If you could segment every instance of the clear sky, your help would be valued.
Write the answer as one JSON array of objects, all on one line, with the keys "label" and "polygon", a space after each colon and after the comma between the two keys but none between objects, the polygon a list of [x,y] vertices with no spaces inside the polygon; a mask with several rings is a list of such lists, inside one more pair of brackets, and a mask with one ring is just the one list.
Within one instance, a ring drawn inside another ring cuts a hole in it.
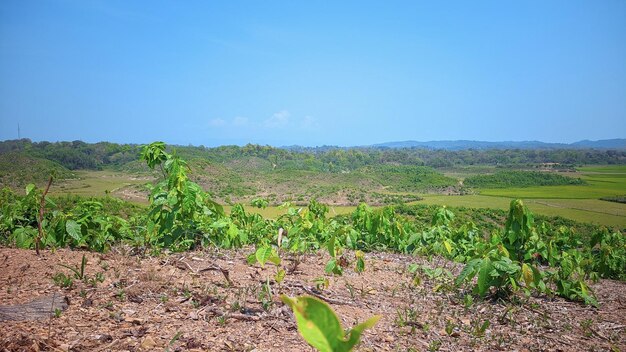
[{"label": "clear sky", "polygon": [[0,140],[16,138],[19,122],[22,137],[38,140],[75,140],[143,143],[158,140],[177,144],[214,145],[255,143],[277,145],[360,145],[402,140],[537,140],[555,142],[626,137],[626,0],[459,1],[176,1],[4,0],[0,2]]}]

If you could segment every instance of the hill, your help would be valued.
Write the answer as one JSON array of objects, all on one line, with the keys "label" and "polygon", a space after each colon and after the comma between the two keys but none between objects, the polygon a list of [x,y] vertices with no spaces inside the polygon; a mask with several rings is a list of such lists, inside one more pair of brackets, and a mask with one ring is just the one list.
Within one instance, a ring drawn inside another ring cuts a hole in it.
[{"label": "hill", "polygon": [[6,187],[13,188],[22,188],[28,184],[31,183],[41,186],[47,181],[51,174],[57,179],[71,179],[77,177],[71,171],[56,162],[40,158],[30,156],[23,153],[14,152],[0,154],[0,188]]},{"label": "hill", "polygon": [[461,150],[474,149],[478,150],[491,149],[626,149],[626,139],[609,139],[596,141],[584,140],[568,144],[564,143],[551,143],[536,141],[509,141],[493,142],[468,140],[438,141],[429,141],[423,142],[410,140],[408,141],[396,141],[377,144],[372,145],[371,147],[384,148],[421,148],[430,149]]}]

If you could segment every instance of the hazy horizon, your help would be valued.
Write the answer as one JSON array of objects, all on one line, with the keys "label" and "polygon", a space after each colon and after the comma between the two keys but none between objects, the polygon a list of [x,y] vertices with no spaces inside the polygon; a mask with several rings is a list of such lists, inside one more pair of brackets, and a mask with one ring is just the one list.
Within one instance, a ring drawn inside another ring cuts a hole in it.
[{"label": "hazy horizon", "polygon": [[277,146],[354,146],[410,140],[540,141],[558,143],[619,138],[626,126],[626,1],[569,1],[506,3],[496,1],[429,3],[402,1],[390,3],[351,1],[338,3],[250,2],[150,2],[53,0],[11,1],[0,2],[0,140],[15,139],[19,122],[22,137],[36,141],[83,140],[89,142],[147,143],[159,139],[171,144],[210,146],[253,143]]},{"label": "hazy horizon", "polygon": [[[192,146],[197,147],[202,146],[210,148],[230,145],[243,146],[247,144],[267,145],[278,148],[301,147],[309,148],[332,147],[348,148],[357,147],[375,147],[382,144],[414,142],[421,143],[469,142],[482,143],[534,143],[557,144],[570,145],[577,142],[582,142],[586,141],[591,142],[614,140],[626,141],[626,138],[621,138],[611,138],[596,140],[583,139],[570,142],[559,142],[532,140],[521,140],[517,141],[507,140],[497,140],[493,141],[461,139],[457,140],[435,140],[423,141],[413,140],[391,141],[384,141],[355,145],[326,144],[312,145],[289,144],[277,145],[262,143],[258,143],[248,142],[232,144],[215,144],[211,145],[207,144],[182,143],[173,143],[162,140],[158,140],[174,146]],[[56,143],[57,142],[72,142],[78,140],[89,144],[105,142],[121,144],[148,144],[157,140],[145,142],[120,141],[102,140],[86,140],[82,139],[70,140],[34,140],[22,135],[22,139],[28,139],[35,143],[44,142]],[[17,140],[17,138],[9,138],[0,141],[3,142]]]}]

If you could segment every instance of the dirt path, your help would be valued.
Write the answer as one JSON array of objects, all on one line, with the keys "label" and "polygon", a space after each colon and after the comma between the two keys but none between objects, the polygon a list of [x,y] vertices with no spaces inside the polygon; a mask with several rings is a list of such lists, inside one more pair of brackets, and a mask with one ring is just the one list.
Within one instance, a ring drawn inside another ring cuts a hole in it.
[{"label": "dirt path", "polygon": [[[613,347],[626,350],[626,284],[608,280],[593,285],[602,306],[597,309],[558,299],[517,296],[512,303],[475,300],[474,304],[466,305],[465,296],[444,277],[421,276],[421,282],[416,283],[406,267],[411,263],[434,267],[445,266],[456,274],[461,266],[438,258],[428,261],[424,258],[382,253],[366,254],[366,272],[360,275],[346,267],[343,277],[329,277],[330,287],[316,292],[315,278],[323,276],[327,254],[308,255],[280,285],[273,281],[276,268],[271,264],[264,268],[246,265],[245,257],[253,250],[195,252],[147,258],[125,254],[122,247],[109,255],[68,250],[46,251],[38,258],[33,251],[0,248],[0,305],[16,305],[56,293],[69,298],[69,307],[52,318],[26,322],[0,321],[0,351],[61,350],[67,351],[150,350],[191,351],[312,351],[299,336],[291,313],[278,299],[279,294],[296,295],[315,293],[327,299],[340,317],[345,328],[376,314],[383,315],[378,325],[364,333],[360,351],[486,350],[604,351]],[[61,288],[51,279],[59,273],[72,274],[63,264],[79,269],[83,253],[87,257],[86,282],[74,279],[72,288]],[[231,286],[219,270],[202,270],[218,267],[228,270]],[[270,280],[271,297],[262,286]],[[286,267],[292,267],[292,260],[283,260]],[[490,325],[480,331],[486,320]]]}]

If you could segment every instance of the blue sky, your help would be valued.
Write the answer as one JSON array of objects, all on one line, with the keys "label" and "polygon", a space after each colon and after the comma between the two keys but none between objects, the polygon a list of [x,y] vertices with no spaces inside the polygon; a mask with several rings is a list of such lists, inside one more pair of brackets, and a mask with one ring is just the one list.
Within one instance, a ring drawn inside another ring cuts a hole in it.
[{"label": "blue sky", "polygon": [[0,3],[0,140],[16,138],[18,122],[23,136],[35,140],[75,140],[143,143],[158,140],[179,144],[207,145],[258,143],[276,145],[360,145],[399,140],[538,140],[555,142],[626,137],[626,2],[621,0],[583,1],[240,1],[171,1],[5,0]]}]

